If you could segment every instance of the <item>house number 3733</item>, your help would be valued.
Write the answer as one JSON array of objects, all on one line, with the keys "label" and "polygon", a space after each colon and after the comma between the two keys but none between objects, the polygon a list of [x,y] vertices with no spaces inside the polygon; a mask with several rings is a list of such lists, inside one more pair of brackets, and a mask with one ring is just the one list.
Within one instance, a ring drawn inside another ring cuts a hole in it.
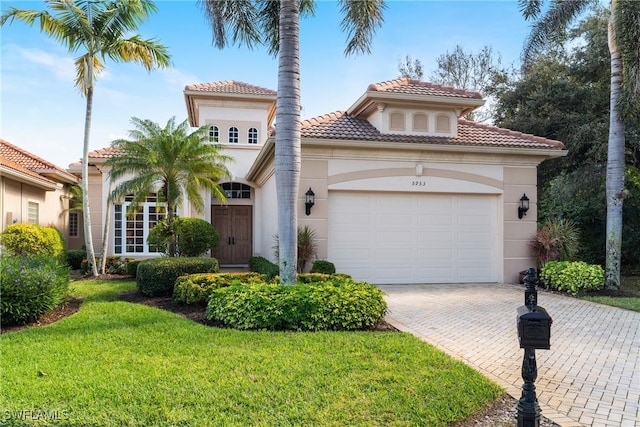
[{"label": "house number 3733", "polygon": [[415,180],[411,182],[411,186],[418,187],[422,187],[426,186],[426,181],[420,180]]}]

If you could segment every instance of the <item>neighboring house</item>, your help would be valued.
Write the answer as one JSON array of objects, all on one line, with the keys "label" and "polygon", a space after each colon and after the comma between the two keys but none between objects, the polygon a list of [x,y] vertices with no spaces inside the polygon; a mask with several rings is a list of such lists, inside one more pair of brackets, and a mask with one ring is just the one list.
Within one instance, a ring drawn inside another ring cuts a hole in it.
[{"label": "neighboring house", "polygon": [[0,231],[5,230],[9,225],[17,223],[32,223],[45,226],[56,226],[66,238],[69,247],[75,247],[75,243],[82,245],[82,228],[81,217],[76,213],[69,212],[69,194],[65,186],[78,183],[76,177],[63,169],[0,138]]},{"label": "neighboring house", "polygon": [[[519,271],[535,264],[528,251],[528,241],[536,230],[536,168],[542,161],[567,155],[561,142],[480,124],[460,118],[484,103],[479,93],[405,79],[370,85],[364,94],[346,111],[332,113],[302,122],[302,160],[298,215],[300,226],[308,225],[316,232],[319,248],[318,257],[335,263],[337,270],[374,283],[422,283],[517,282]],[[193,126],[209,126],[211,141],[218,141],[237,162],[229,166],[234,178],[222,184],[229,198],[225,206],[209,196],[204,218],[212,222],[221,235],[221,247],[214,255],[225,265],[245,265],[252,254],[273,259],[274,236],[277,232],[277,204],[274,165],[274,131],[276,91],[234,81],[189,85],[184,90],[189,120]],[[132,256],[151,256],[145,241],[147,231],[160,217],[152,198],[133,219],[124,215],[127,202],[115,207],[111,253]],[[90,153],[93,195],[92,206],[100,206],[93,218],[103,218],[109,176],[103,168],[104,160],[118,153],[108,148]],[[517,216],[522,195],[527,194],[531,207],[522,219]],[[309,215],[305,214],[305,193],[311,188],[315,199]],[[195,216],[187,205],[178,215]],[[100,236],[101,224],[94,229],[94,236]]]}]

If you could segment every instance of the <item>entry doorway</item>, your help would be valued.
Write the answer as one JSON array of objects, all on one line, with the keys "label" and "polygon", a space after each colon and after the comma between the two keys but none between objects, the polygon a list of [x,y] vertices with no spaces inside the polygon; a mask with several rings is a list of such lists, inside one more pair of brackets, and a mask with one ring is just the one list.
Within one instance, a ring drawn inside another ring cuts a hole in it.
[{"label": "entry doorway", "polygon": [[232,205],[228,206],[212,206],[211,222],[220,235],[220,242],[218,250],[211,255],[219,260],[220,265],[247,265],[252,253],[252,206],[248,205]]}]

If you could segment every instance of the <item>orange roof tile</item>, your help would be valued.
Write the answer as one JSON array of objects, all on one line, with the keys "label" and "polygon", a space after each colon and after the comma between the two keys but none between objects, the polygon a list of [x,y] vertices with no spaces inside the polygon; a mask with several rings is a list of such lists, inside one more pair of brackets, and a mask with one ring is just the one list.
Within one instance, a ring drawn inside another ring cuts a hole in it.
[{"label": "orange roof tile", "polygon": [[37,177],[47,182],[56,182],[45,176],[56,175],[66,183],[71,176],[68,172],[52,163],[45,160],[19,147],[12,144],[5,140],[0,138],[0,158],[1,164],[12,169],[23,173],[27,173],[33,177]]},{"label": "orange roof tile", "polygon": [[185,87],[185,91],[195,91],[211,93],[241,94],[242,95],[253,95],[270,96],[275,97],[277,93],[276,91],[270,89],[248,84],[243,82],[231,80],[227,81],[221,81],[217,82],[188,85]]},{"label": "orange roof tile", "polygon": [[463,119],[458,119],[458,136],[450,137],[392,134],[383,134],[366,120],[360,119],[340,111],[303,121],[301,125],[301,133],[303,138],[337,139],[350,140],[379,141],[432,144],[503,147],[511,147],[561,149],[565,146],[558,141],[477,123]]},{"label": "orange roof tile", "polygon": [[106,147],[89,152],[88,155],[89,158],[104,158],[106,159],[118,156],[122,152],[121,148],[117,147]]},{"label": "orange roof tile", "polygon": [[467,98],[482,99],[481,93],[446,86],[438,84],[409,79],[407,78],[402,78],[369,85],[368,91],[372,91],[421,95],[454,97]]}]

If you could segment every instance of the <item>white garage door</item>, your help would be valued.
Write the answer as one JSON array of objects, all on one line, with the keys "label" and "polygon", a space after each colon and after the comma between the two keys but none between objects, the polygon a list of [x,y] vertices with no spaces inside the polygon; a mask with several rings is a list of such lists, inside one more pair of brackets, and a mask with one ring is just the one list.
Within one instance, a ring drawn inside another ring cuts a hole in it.
[{"label": "white garage door", "polygon": [[497,196],[485,195],[471,195],[347,192],[331,191],[329,197],[329,210],[328,259],[334,262],[338,271],[350,274],[355,278],[378,284],[401,283],[442,283],[497,282],[497,255],[498,239]]}]

